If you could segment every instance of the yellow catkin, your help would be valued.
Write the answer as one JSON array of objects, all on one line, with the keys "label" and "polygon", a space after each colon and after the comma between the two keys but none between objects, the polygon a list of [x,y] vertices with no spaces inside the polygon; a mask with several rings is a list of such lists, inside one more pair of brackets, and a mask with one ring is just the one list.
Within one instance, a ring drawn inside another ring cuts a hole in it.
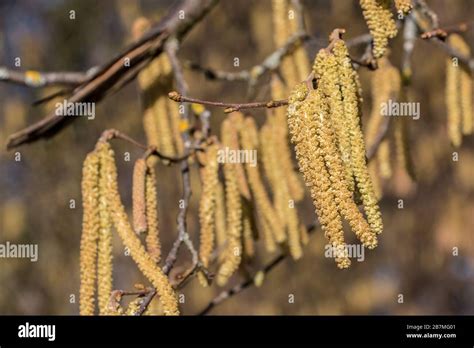
[{"label": "yellow catkin", "polygon": [[[262,219],[258,222],[260,222],[260,226],[262,233],[265,249],[267,252],[272,253],[276,251],[277,247],[273,234],[270,227],[268,223],[265,219]],[[261,216],[261,215],[258,211],[258,207],[257,210],[257,215]]]},{"label": "yellow catkin", "polygon": [[299,221],[294,203],[291,199],[288,187],[288,183],[285,179],[285,173],[279,163],[279,158],[276,152],[276,140],[274,136],[272,124],[265,124],[262,128],[260,134],[261,151],[262,155],[264,168],[271,185],[273,193],[275,209],[279,216],[281,222],[287,229],[289,251],[294,259],[299,259],[302,255]]},{"label": "yellow catkin", "polygon": [[346,268],[350,266],[350,260],[347,256],[347,251],[345,248],[344,236],[341,219],[338,212],[328,173],[324,163],[322,155],[315,139],[315,128],[308,126],[315,120],[310,116],[315,112],[311,108],[312,104],[307,103],[306,100],[308,93],[307,86],[303,83],[297,85],[291,93],[289,97],[288,118],[288,124],[291,135],[291,140],[294,144],[298,163],[306,184],[310,189],[317,215],[325,235],[333,247],[344,252],[336,256],[335,261],[339,268]]},{"label": "yellow catkin", "polygon": [[219,286],[224,286],[228,280],[238,268],[240,264],[242,256],[242,225],[241,221],[242,215],[241,199],[238,187],[238,182],[237,178],[236,167],[231,163],[226,162],[223,167],[224,169],[226,198],[226,209],[227,243],[223,255],[223,259],[218,269],[216,277],[216,281]]},{"label": "yellow catkin", "polygon": [[390,159],[390,143],[388,139],[384,139],[380,144],[376,156],[379,167],[380,174],[381,178],[386,179],[390,178],[392,175],[392,171]]},{"label": "yellow catkin", "polygon": [[[331,119],[336,135],[338,149],[344,165],[344,179],[347,187],[350,191],[354,191],[353,167],[352,169],[351,158],[350,127],[349,119],[346,117],[343,102],[342,94],[338,77],[339,72],[338,68],[338,64],[334,57],[331,56],[329,61],[325,62],[322,59],[321,51],[313,67],[313,72],[317,75],[315,76],[321,75],[321,69],[323,69],[326,76],[331,85],[326,87],[326,93],[330,103],[331,113]],[[319,67],[315,64],[324,64],[324,67]]]},{"label": "yellow catkin", "polygon": [[389,116],[384,116],[381,112],[383,104],[388,102],[391,99],[395,101],[399,99],[400,88],[401,86],[400,75],[397,68],[390,64],[388,58],[384,57],[378,60],[378,64],[379,68],[372,73],[371,82],[372,108],[368,124],[367,125],[365,134],[366,144],[369,149],[374,143],[379,133],[383,118]]},{"label": "yellow catkin", "polygon": [[[202,190],[199,207],[200,235],[200,242],[199,257],[204,267],[208,267],[210,262],[211,255],[214,249],[215,237],[216,190],[218,183],[218,165],[217,158],[219,147],[217,144],[212,144],[207,147],[205,154],[205,160],[204,167],[201,171]],[[200,280],[203,285],[208,286],[207,281],[204,276],[200,276]]]},{"label": "yellow catkin", "polygon": [[146,232],[147,230],[146,204],[145,199],[145,180],[147,167],[146,163],[144,158],[140,158],[135,162],[133,174],[132,191],[132,203],[133,226],[136,233],[139,234]]},{"label": "yellow catkin", "polygon": [[[309,74],[311,70],[311,65],[305,48],[302,42],[300,42],[298,47],[295,50],[293,54],[294,63],[296,67],[298,74],[298,80],[301,81],[305,80]],[[293,34],[297,33],[298,29],[298,21],[295,14],[297,9],[290,5],[289,11],[293,11],[293,15],[290,19],[288,15],[291,33]]]},{"label": "yellow catkin", "polygon": [[[462,139],[462,134],[472,134],[473,130],[472,79],[471,74],[461,66],[456,58],[447,59],[446,68],[447,79],[446,86],[446,98],[448,117],[448,131],[452,144],[457,147],[461,145]],[[448,43],[461,54],[466,56],[470,56],[470,48],[459,34],[451,34],[448,39]]]},{"label": "yellow catkin", "polygon": [[[262,180],[258,167],[250,163],[246,163],[245,167],[252,193],[255,203],[259,210],[263,214],[263,218],[266,219],[274,234],[274,238],[279,244],[286,240],[285,232],[282,224],[276,212],[271,203]],[[247,151],[257,151],[258,145],[258,133],[256,125],[252,118],[249,117],[245,119],[244,124],[239,133],[243,149]]]},{"label": "yellow catkin", "polygon": [[97,283],[98,291],[98,301],[100,313],[102,315],[107,315],[107,308],[113,287],[113,279],[112,275],[113,271],[113,259],[112,236],[112,225],[106,197],[107,183],[107,177],[103,166],[100,167],[99,190],[100,195],[99,202],[99,212],[100,224],[98,248],[98,264],[97,269],[98,279]]},{"label": "yellow catkin", "polygon": [[171,126],[170,120],[168,116],[168,110],[167,106],[168,101],[166,96],[160,95],[156,100],[153,106],[154,115],[156,119],[157,124],[157,128],[159,132],[160,146],[159,150],[165,155],[170,156],[175,156],[175,153],[173,141],[173,132]]},{"label": "yellow catkin", "polygon": [[96,151],[88,154],[84,162],[83,169],[82,185],[83,215],[82,232],[80,250],[80,315],[93,315],[95,311],[95,292],[96,272],[97,250],[97,244],[101,227],[100,221],[99,210],[100,203],[99,198],[99,158]]},{"label": "yellow catkin", "polygon": [[156,263],[159,264],[161,257],[161,245],[159,237],[158,205],[157,197],[156,178],[156,174],[153,166],[148,166],[145,181],[146,210],[147,227],[148,227],[145,241],[146,243],[146,249]]},{"label": "yellow catkin", "polygon": [[345,173],[343,160],[337,146],[337,138],[331,126],[331,122],[333,119],[334,111],[333,107],[336,103],[338,112],[341,111],[339,100],[337,103],[333,102],[335,97],[340,98],[340,94],[335,94],[334,90],[339,90],[339,85],[336,83],[337,79],[337,61],[335,57],[324,50],[321,50],[316,59],[316,76],[319,77],[319,86],[316,92],[311,92],[307,98],[307,103],[313,103],[308,108],[314,111],[312,122],[310,126],[314,126],[316,130],[316,138],[319,145],[319,149],[323,155],[325,165],[328,171],[338,210],[349,223],[352,229],[365,246],[369,248],[374,248],[377,243],[376,237],[365,220],[352,198],[352,193],[348,186],[344,184],[344,179]]},{"label": "yellow catkin", "polygon": [[216,242],[217,248],[220,250],[224,245],[226,241],[226,222],[225,199],[225,195],[223,186],[220,181],[216,186],[216,194],[215,192],[216,200],[215,216]]},{"label": "yellow catkin", "polygon": [[252,207],[249,201],[242,198],[242,234],[243,252],[243,256],[247,259],[252,259],[255,254],[254,235],[255,225],[253,221],[252,211]]},{"label": "yellow catkin", "polygon": [[338,76],[340,82],[344,108],[344,113],[349,122],[351,151],[351,163],[358,190],[361,194],[365,213],[372,231],[376,233],[381,233],[383,229],[383,224],[376,197],[368,171],[366,163],[366,151],[360,123],[360,116],[358,86],[358,77],[356,73],[353,69],[346,45],[341,39],[335,43],[333,51],[339,67],[339,72]]},{"label": "yellow catkin", "polygon": [[411,1],[412,0],[395,0],[395,4],[397,11],[400,11],[405,14],[411,11],[412,7],[413,7]]},{"label": "yellow catkin", "polygon": [[[236,151],[240,151],[240,144],[238,131],[242,125],[243,119],[243,115],[237,112],[230,115],[227,119],[222,122],[221,129],[221,138],[224,145],[223,151],[229,150]],[[238,160],[237,163],[234,163],[235,168],[238,181],[238,185],[240,193],[245,199],[251,200],[250,191],[244,167]]]},{"label": "yellow catkin", "polygon": [[[290,36],[289,10],[288,1],[286,0],[272,0],[273,31],[273,40],[276,47],[282,47]],[[298,81],[298,74],[293,57],[287,56],[282,59],[280,66],[280,70],[287,86],[294,86]]]},{"label": "yellow catkin", "polygon": [[396,23],[390,10],[390,0],[359,0],[363,11],[363,15],[373,39],[373,54],[375,58],[379,58],[383,56],[388,45],[388,39],[395,37],[397,33]]},{"label": "yellow catkin", "polygon": [[182,156],[184,153],[184,147],[181,132],[180,126],[181,118],[179,110],[179,104],[169,99],[167,100],[168,106],[168,111],[171,123],[171,126],[173,134],[173,138],[176,151],[178,156]]},{"label": "yellow catkin", "polygon": [[407,120],[402,118],[397,118],[394,123],[394,138],[395,142],[396,158],[398,166],[404,170],[412,179],[416,179],[413,162],[410,153],[409,138]]},{"label": "yellow catkin", "polygon": [[137,235],[135,234],[129,221],[119,194],[117,179],[117,171],[115,163],[114,152],[108,143],[98,143],[97,148],[105,147],[106,149],[100,151],[101,163],[104,167],[107,178],[107,204],[109,205],[111,217],[115,227],[123,243],[129,250],[132,258],[146,278],[149,279],[153,286],[155,287],[163,308],[164,315],[179,315],[178,303],[176,295],[167,277],[163,272],[156,264],[151,256],[145,249]]},{"label": "yellow catkin", "polygon": [[[290,190],[291,196],[297,201],[303,200],[304,190],[300,179],[294,169],[294,165],[292,159],[291,152],[288,141],[288,133],[286,121],[286,112],[284,108],[277,108],[275,109],[268,110],[269,119],[273,126],[273,136],[277,139],[275,151],[278,153],[279,161],[281,167],[286,174],[286,180]],[[271,85],[272,99],[276,100],[285,99],[287,96],[286,89],[276,75],[273,75],[271,79]]]},{"label": "yellow catkin", "polygon": [[286,210],[289,198],[288,193],[287,182],[285,178],[285,173],[281,171],[280,160],[276,150],[274,138],[274,128],[272,122],[267,122],[261,129],[259,134],[260,144],[261,161],[263,165],[265,173],[270,185],[273,195],[274,206],[277,213],[283,226],[286,226],[287,221]]}]

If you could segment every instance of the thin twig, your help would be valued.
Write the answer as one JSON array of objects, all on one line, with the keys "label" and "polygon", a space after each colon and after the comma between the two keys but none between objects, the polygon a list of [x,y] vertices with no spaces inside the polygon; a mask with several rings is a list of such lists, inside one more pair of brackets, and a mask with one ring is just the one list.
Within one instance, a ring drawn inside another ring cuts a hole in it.
[{"label": "thin twig", "polygon": [[[163,154],[157,150],[156,146],[148,146],[141,143],[137,141],[125,134],[115,129],[108,129],[104,131],[99,139],[99,143],[100,142],[108,141],[112,139],[121,139],[130,143],[131,144],[144,150],[146,150],[143,156],[145,159],[151,155],[155,155],[160,158],[168,161],[171,163],[177,163],[181,162],[189,157],[192,153],[192,152],[180,157],[173,157],[167,156]],[[199,148],[194,150],[200,150]]]},{"label": "thin twig", "polygon": [[85,72],[41,72],[33,70],[22,71],[9,69],[6,67],[0,67],[0,81],[5,82],[13,83],[29,87],[36,88],[57,85],[62,86],[76,86],[84,82],[96,72],[96,68],[92,68]]},{"label": "thin twig", "polygon": [[176,102],[189,103],[194,103],[204,105],[220,107],[226,108],[224,112],[228,113],[244,109],[261,108],[273,108],[288,105],[288,100],[282,100],[263,102],[239,103],[231,103],[208,101],[184,96],[176,91],[172,91],[167,95],[170,99]]}]

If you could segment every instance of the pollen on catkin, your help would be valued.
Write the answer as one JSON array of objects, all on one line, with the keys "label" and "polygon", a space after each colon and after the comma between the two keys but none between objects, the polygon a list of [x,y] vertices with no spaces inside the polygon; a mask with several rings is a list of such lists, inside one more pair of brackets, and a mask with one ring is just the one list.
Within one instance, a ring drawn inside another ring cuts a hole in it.
[{"label": "pollen on catkin", "polygon": [[159,237],[158,205],[157,197],[156,178],[155,170],[152,166],[148,166],[147,169],[145,181],[145,198],[146,208],[147,230],[145,241],[146,243],[146,249],[156,263],[159,264],[161,257],[161,245]]},{"label": "pollen on catkin", "polygon": [[[281,169],[285,172],[287,184],[289,188],[291,197],[296,201],[301,201],[304,196],[304,189],[301,181],[294,168],[291,151],[288,139],[288,132],[286,120],[286,110],[283,108],[268,109],[267,116],[268,121],[272,126],[273,136],[275,139],[275,152],[277,152]],[[272,99],[277,100],[283,99],[287,97],[286,88],[276,75],[274,74],[271,79],[271,91]]]},{"label": "pollen on catkin", "polygon": [[241,199],[238,187],[238,182],[237,178],[236,167],[231,163],[226,162],[223,167],[224,169],[226,198],[226,209],[227,243],[222,257],[222,261],[218,269],[216,277],[216,281],[219,286],[224,286],[232,275],[238,268],[241,262],[242,256],[242,212]]},{"label": "pollen on catkin", "polygon": [[123,243],[130,251],[131,256],[143,274],[152,284],[156,289],[158,295],[165,315],[178,315],[179,313],[177,297],[167,277],[160,268],[156,264],[150,254],[146,251],[139,238],[135,233],[129,221],[119,194],[117,178],[117,171],[115,163],[114,152],[108,143],[103,144],[107,147],[106,151],[101,151],[100,155],[101,159],[101,165],[103,165],[107,178],[107,203],[110,208],[110,214],[114,225]]},{"label": "pollen on catkin", "polygon": [[[241,128],[243,121],[243,114],[237,112],[230,115],[227,119],[222,122],[221,127],[221,140],[225,149],[226,148],[233,151],[240,151],[239,129]],[[238,186],[240,193],[245,199],[249,200],[251,199],[250,190],[247,178],[243,164],[238,161],[234,164],[238,182]]]},{"label": "pollen on catkin", "polygon": [[133,223],[134,229],[137,234],[143,233],[147,231],[147,224],[145,194],[145,178],[147,170],[145,159],[139,157],[136,161],[134,166],[132,188],[132,209]]},{"label": "pollen on catkin", "polygon": [[395,6],[397,10],[398,11],[404,13],[402,14],[406,14],[410,12],[413,7],[411,0],[395,0]]},{"label": "pollen on catkin", "polygon": [[216,190],[215,195],[216,199],[215,216],[216,243],[217,250],[223,247],[226,241],[226,221],[225,200],[225,196],[223,184],[219,181],[215,188]]},{"label": "pollen on catkin", "polygon": [[359,86],[358,77],[352,66],[346,45],[343,40],[337,40],[333,49],[333,54],[338,62],[339,72],[339,78],[343,101],[344,113],[349,122],[351,151],[351,163],[358,190],[361,194],[365,212],[369,224],[373,232],[377,233],[381,233],[383,229],[383,225],[380,211],[377,202],[377,198],[374,191],[366,163],[366,151],[360,123],[359,94]]},{"label": "pollen on catkin", "polygon": [[[274,238],[279,244],[286,240],[285,232],[282,224],[270,200],[262,180],[258,167],[250,163],[246,163],[245,167],[255,204],[263,215],[263,218],[266,219],[274,234]],[[252,118],[247,117],[239,132],[242,148],[247,151],[257,151],[258,145],[258,132],[255,122]]]},{"label": "pollen on catkin", "polygon": [[[100,166],[99,191],[99,213],[100,225],[98,247],[97,275],[98,275],[97,285],[98,291],[98,300],[100,315],[107,315],[107,308],[113,287],[113,259],[112,236],[112,224],[106,197],[107,183],[107,177],[103,165]],[[98,147],[97,151],[99,152],[104,150],[105,148]]]},{"label": "pollen on catkin", "polygon": [[[325,235],[333,247],[345,249],[344,235],[343,231],[342,222],[338,212],[328,172],[324,164],[323,158],[318,145],[315,134],[315,128],[310,126],[314,121],[313,114],[315,110],[310,109],[315,105],[306,101],[309,92],[305,84],[301,83],[294,88],[289,97],[288,116],[288,124],[291,136],[291,140],[295,147],[296,154],[300,170],[302,173],[306,184],[310,189],[317,215]],[[346,254],[338,254],[335,260],[339,268],[346,268],[350,266],[350,260]]]},{"label": "pollen on catkin", "polygon": [[390,9],[390,0],[360,0],[360,4],[363,11],[363,15],[373,39],[373,54],[375,58],[379,58],[383,56],[388,45],[388,40],[396,36],[397,32],[397,27]]},{"label": "pollen on catkin", "polygon": [[[218,144],[212,144],[206,147],[204,168],[201,171],[202,191],[199,206],[200,236],[200,242],[199,257],[204,267],[208,267],[209,265],[210,258],[214,248],[215,238],[215,228],[216,194],[216,190],[218,183],[218,172],[219,166],[217,161],[217,157],[219,148]],[[201,283],[206,287],[208,284],[204,277],[200,276]]]},{"label": "pollen on catkin", "polygon": [[82,232],[80,250],[80,315],[93,315],[95,311],[95,286],[96,278],[97,244],[101,227],[101,223],[99,213],[100,202],[99,198],[99,169],[100,167],[99,158],[96,152],[92,152],[87,155],[83,165],[82,183],[83,215]]}]

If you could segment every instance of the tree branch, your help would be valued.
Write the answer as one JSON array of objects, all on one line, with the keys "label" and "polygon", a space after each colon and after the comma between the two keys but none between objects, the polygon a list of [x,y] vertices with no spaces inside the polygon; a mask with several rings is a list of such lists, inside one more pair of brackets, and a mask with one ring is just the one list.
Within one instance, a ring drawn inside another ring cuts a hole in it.
[{"label": "tree branch", "polygon": [[[85,82],[77,87],[67,102],[78,103],[86,102],[93,103],[98,102],[108,95],[117,91],[136,77],[141,70],[148,65],[150,61],[162,52],[165,44],[170,37],[175,37],[179,40],[183,38],[192,27],[202,19],[217,2],[217,0],[184,0],[174,7],[158,24],[145,34],[143,38],[128,48],[122,53],[104,65],[91,77]],[[6,147],[10,149],[46,137],[50,137],[78,118],[77,117],[57,116],[53,111],[44,119],[10,136]],[[184,19],[179,15],[180,11],[184,11],[185,15]]]}]

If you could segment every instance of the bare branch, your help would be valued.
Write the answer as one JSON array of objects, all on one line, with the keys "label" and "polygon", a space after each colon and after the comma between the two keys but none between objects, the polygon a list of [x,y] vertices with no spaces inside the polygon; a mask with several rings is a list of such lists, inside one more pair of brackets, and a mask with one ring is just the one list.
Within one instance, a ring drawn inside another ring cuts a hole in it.
[{"label": "bare branch", "polygon": [[84,82],[96,72],[96,68],[89,69],[86,73],[80,72],[41,72],[32,70],[24,71],[12,70],[5,67],[0,67],[0,81],[5,82],[13,83],[30,87],[36,88],[57,85],[62,86],[76,86]]},{"label": "bare branch", "polygon": [[[192,27],[202,19],[217,2],[217,0],[184,0],[174,7],[158,24],[145,34],[143,38],[128,48],[121,54],[104,65],[89,79],[75,89],[68,102],[72,103],[87,102],[98,102],[108,95],[117,91],[136,77],[141,70],[148,65],[150,61],[162,52],[165,44],[170,37],[175,37],[179,40],[183,38]],[[53,111],[44,119],[10,136],[6,147],[9,149],[53,135],[78,118],[77,117],[57,116]],[[178,15],[178,11],[183,11],[187,14],[183,20]]]}]

